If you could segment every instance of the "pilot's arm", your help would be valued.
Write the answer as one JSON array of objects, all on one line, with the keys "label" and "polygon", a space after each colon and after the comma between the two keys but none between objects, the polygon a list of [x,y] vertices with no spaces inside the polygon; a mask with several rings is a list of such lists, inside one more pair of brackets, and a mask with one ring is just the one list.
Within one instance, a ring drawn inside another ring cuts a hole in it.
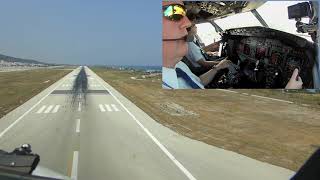
[{"label": "pilot's arm", "polygon": [[206,61],[206,60],[202,58],[203,59],[201,59],[197,61],[199,65],[200,64],[202,67],[211,68],[216,65],[219,64],[220,61]]},{"label": "pilot's arm", "polygon": [[196,62],[202,67],[207,68],[205,69],[211,68],[219,63],[215,62],[206,61],[205,58],[202,53],[201,50],[195,43],[191,42],[190,44],[189,42],[188,52],[186,56],[190,61]]},{"label": "pilot's arm", "polygon": [[219,65],[217,65],[213,68],[207,72],[203,74],[200,76],[199,77],[201,81],[201,83],[205,86],[209,84],[214,78],[218,71],[222,69],[228,68],[232,63],[229,59],[228,61],[226,57],[225,59],[224,59],[217,64]]}]

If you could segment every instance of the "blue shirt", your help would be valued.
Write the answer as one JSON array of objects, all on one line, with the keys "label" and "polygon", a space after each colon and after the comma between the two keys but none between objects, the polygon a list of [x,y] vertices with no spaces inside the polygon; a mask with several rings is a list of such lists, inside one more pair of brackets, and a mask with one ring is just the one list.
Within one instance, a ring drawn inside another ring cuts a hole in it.
[{"label": "blue shirt", "polygon": [[197,62],[202,59],[205,60],[205,58],[202,53],[200,48],[193,40],[192,42],[188,42],[188,52],[186,56],[191,63],[192,63],[194,67],[201,67],[201,65]]},{"label": "blue shirt", "polygon": [[[162,70],[162,87],[165,89],[193,89],[189,82],[185,79],[177,76],[176,69],[171,68],[167,68],[163,67]],[[187,65],[181,61],[180,62],[176,64],[175,68],[180,68],[192,81],[192,82],[196,84],[199,88],[204,89],[204,87],[201,82],[200,78],[193,74]]]}]

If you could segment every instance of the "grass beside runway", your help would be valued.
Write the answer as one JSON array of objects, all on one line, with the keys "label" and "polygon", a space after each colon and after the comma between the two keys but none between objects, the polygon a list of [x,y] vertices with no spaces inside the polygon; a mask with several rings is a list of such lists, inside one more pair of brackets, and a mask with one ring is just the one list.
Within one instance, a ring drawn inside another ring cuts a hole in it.
[{"label": "grass beside runway", "polygon": [[[320,94],[311,94],[285,93],[280,90],[233,90],[240,93],[234,93],[212,90],[176,90],[174,91],[161,89],[161,75],[149,76],[141,72],[123,71],[101,68],[93,68],[91,69],[117,90],[158,122],[183,135],[206,143],[212,145],[239,153],[255,159],[283,167],[293,170],[297,170],[311,154],[316,148],[320,147],[320,123],[319,119],[320,115]],[[246,93],[280,99],[293,102],[293,104],[250,96],[241,93]]]},{"label": "grass beside runway", "polygon": [[39,69],[35,70],[22,71],[2,72],[0,74],[0,118],[2,117],[31,98],[36,95],[49,86],[60,79],[71,71],[70,69]]},{"label": "grass beside runway", "polygon": [[315,93],[298,93],[294,91],[290,91],[285,92],[285,90],[279,89],[240,89],[236,90],[233,90],[241,93],[245,93],[257,95],[274,98],[289,101],[291,101],[295,103],[303,106],[307,106],[320,110],[320,95]]}]

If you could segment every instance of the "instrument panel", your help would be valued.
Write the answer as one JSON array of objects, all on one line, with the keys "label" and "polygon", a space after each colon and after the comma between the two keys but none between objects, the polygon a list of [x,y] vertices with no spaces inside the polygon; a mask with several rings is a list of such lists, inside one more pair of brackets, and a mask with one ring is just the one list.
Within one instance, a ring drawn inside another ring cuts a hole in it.
[{"label": "instrument panel", "polygon": [[313,81],[312,70],[316,57],[316,49],[313,43],[294,35],[280,31],[262,27],[250,27],[246,28],[240,28],[227,30],[222,34],[223,50],[223,55],[228,57],[239,69],[231,73],[227,73],[226,76],[227,76],[223,82],[229,84],[226,86],[237,88],[284,88],[288,82],[295,68],[299,68],[299,74],[302,79],[304,88],[313,88]]}]

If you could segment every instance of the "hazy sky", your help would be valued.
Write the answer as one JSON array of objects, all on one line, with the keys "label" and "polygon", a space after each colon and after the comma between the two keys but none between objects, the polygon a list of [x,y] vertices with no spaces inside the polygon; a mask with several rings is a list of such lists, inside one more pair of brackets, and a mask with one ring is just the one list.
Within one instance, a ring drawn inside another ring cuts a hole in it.
[{"label": "hazy sky", "polygon": [[145,0],[132,1],[80,0],[30,0],[26,1],[16,0],[1,0],[0,13],[0,54],[24,58],[34,59],[46,62],[54,63],[87,64],[131,65],[162,65],[161,52],[161,1]]}]

